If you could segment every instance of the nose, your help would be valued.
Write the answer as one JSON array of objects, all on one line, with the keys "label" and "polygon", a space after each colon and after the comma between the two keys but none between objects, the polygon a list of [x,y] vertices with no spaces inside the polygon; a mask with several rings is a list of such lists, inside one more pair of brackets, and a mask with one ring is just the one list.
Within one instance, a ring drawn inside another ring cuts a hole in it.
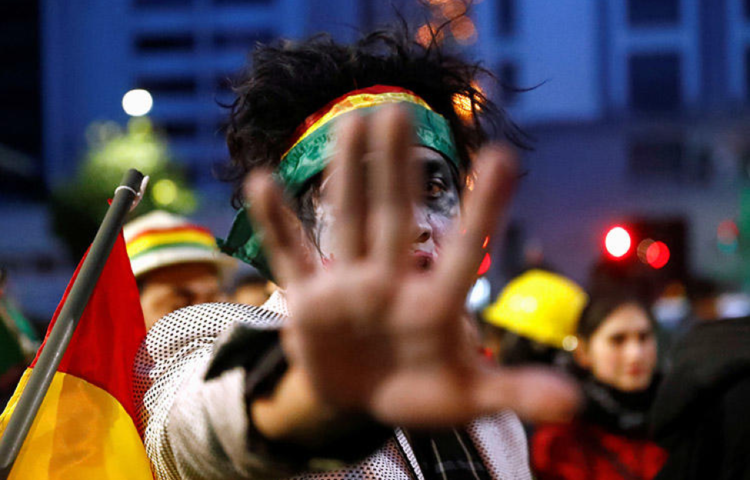
[{"label": "nose", "polygon": [[414,207],[414,231],[413,238],[415,243],[424,243],[431,239],[433,234],[433,228],[429,221],[428,216],[425,211],[416,204]]},{"label": "nose", "polygon": [[626,358],[629,363],[636,363],[640,362],[645,354],[645,346],[639,340],[635,340],[628,343],[626,350]]}]

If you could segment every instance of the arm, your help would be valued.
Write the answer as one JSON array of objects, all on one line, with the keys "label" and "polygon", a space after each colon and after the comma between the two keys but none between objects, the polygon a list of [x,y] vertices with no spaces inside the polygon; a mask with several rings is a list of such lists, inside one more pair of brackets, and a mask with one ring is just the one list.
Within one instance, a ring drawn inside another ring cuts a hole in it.
[{"label": "arm", "polygon": [[[277,478],[290,476],[303,470],[331,469],[363,457],[376,449],[392,432],[377,425],[354,417],[351,422],[365,437],[347,437],[343,443],[317,441],[316,448],[305,448],[304,442],[267,437],[259,432],[248,412],[250,403],[247,398],[263,399],[277,390],[287,392],[287,385],[278,377],[286,378],[284,358],[280,370],[271,355],[279,350],[277,329],[283,318],[253,307],[224,305],[202,305],[177,311],[159,321],[150,332],[139,353],[135,374],[138,387],[141,391],[139,400],[145,443],[158,479],[179,479],[183,478],[224,479],[230,472],[233,478]],[[334,432],[326,438],[337,439],[347,432]]]}]

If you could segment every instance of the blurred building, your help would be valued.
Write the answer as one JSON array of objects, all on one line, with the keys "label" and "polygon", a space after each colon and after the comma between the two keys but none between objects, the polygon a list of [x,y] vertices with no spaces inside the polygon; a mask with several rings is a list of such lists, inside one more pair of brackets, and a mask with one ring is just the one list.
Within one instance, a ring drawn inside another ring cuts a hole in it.
[{"label": "blurred building", "polygon": [[[516,121],[536,138],[535,150],[525,156],[528,171],[514,206],[514,245],[533,246],[534,255],[583,283],[601,253],[604,233],[612,225],[634,219],[643,223],[685,223],[688,269],[710,276],[739,277],[737,249],[717,249],[717,229],[724,219],[740,223],[741,201],[750,163],[750,136],[743,134],[749,123],[750,1],[741,0],[474,0],[472,32],[459,47],[494,71],[504,83],[532,89],[528,92],[488,91],[508,107]],[[229,80],[244,65],[252,44],[280,36],[298,38],[324,30],[345,41],[394,17],[397,8],[418,27],[425,20],[416,0],[119,0],[100,1],[14,0],[3,3],[0,38],[9,74],[3,76],[0,166],[4,181],[0,196],[0,217],[9,234],[0,240],[0,263],[10,263],[29,286],[22,303],[44,315],[59,298],[58,294],[43,302],[34,291],[37,284],[60,293],[72,267],[62,261],[59,246],[50,236],[43,198],[44,190],[70,178],[86,147],[86,126],[101,120],[127,121],[121,104],[124,93],[137,87],[149,90],[154,98],[150,118],[167,134],[174,156],[183,163],[205,199],[197,219],[219,232],[226,228],[231,217],[226,200],[228,189],[213,179],[212,165],[227,159],[221,126],[226,112],[219,104],[230,102]],[[448,8],[454,0],[424,0],[435,8]],[[500,280],[499,262],[494,262],[494,280]]]},{"label": "blurred building", "polygon": [[528,172],[515,203],[515,215],[526,238],[541,245],[549,262],[580,281],[585,281],[590,267],[601,255],[605,231],[617,223],[644,222],[686,225],[685,254],[688,270],[725,279],[737,279],[744,274],[738,267],[737,249],[717,249],[717,229],[723,220],[739,221],[741,207],[740,196],[747,183],[750,66],[750,2],[741,0],[558,0],[553,5],[543,0],[487,0],[476,5],[475,17],[479,34],[474,51],[505,83],[534,89],[522,94],[504,94],[513,117],[536,138],[535,151],[525,156]]}]

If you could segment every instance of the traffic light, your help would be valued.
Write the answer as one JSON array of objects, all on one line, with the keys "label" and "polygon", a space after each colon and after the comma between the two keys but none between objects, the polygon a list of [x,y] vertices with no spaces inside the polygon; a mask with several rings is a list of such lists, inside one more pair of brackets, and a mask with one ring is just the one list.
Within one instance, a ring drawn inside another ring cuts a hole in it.
[{"label": "traffic light", "polygon": [[611,228],[610,228],[605,236],[605,248],[607,253],[612,257],[618,259],[627,255],[630,251],[632,244],[631,234],[624,228],[620,226],[616,226]]},{"label": "traffic light", "polygon": [[687,277],[687,231],[686,222],[680,218],[655,219],[639,217],[610,226],[604,233],[602,255],[594,275],[594,281],[605,282],[613,281],[617,283],[627,282],[642,283],[657,285],[673,279],[683,279]]}]

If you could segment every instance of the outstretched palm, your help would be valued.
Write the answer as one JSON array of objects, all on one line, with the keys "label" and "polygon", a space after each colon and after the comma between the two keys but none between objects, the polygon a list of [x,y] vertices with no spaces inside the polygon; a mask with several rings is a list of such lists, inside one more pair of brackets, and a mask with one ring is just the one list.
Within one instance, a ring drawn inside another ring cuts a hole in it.
[{"label": "outstretched palm", "polygon": [[[464,200],[462,220],[443,247],[434,269],[418,270],[409,256],[414,228],[413,204],[420,201],[416,169],[408,159],[412,131],[407,117],[397,109],[383,109],[368,128],[361,119],[350,119],[341,130],[339,154],[331,166],[336,171],[327,190],[335,209],[336,260],[325,268],[310,258],[310,249],[300,248],[300,228],[284,206],[281,193],[267,174],[254,177],[250,185],[253,213],[266,232],[266,246],[274,271],[286,290],[292,318],[285,328],[284,346],[293,366],[304,371],[316,396],[338,409],[365,412],[383,422],[407,426],[437,426],[463,423],[478,416],[509,407],[532,419],[554,419],[571,413],[578,399],[573,388],[561,379],[539,370],[501,371],[483,363],[462,319],[465,299],[482,256],[481,244],[509,203],[515,176],[515,167],[507,152],[497,148],[484,151],[478,158],[479,180]],[[367,176],[363,159],[366,152],[375,158],[367,162]]]}]

